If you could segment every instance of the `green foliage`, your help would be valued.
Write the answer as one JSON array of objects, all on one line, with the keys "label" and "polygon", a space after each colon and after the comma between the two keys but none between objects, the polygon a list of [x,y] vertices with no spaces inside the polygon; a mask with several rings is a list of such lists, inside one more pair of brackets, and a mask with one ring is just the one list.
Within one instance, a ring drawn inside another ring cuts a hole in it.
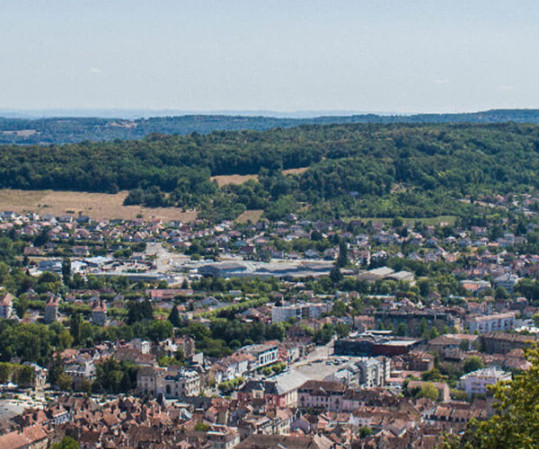
[{"label": "green foliage", "polygon": [[331,324],[326,323],[319,329],[315,332],[314,337],[314,341],[319,345],[323,345],[329,343],[335,333],[335,326]]},{"label": "green foliage", "polygon": [[136,365],[130,364],[126,362],[118,362],[112,358],[109,358],[96,366],[96,379],[92,386],[92,391],[100,393],[128,393],[136,384],[136,378],[139,367]]},{"label": "green foliage", "polygon": [[207,432],[210,428],[210,426],[209,425],[202,422],[199,422],[195,424],[194,429],[195,431],[202,432]]},{"label": "green foliage", "polygon": [[34,378],[34,369],[30,366],[11,363],[0,362],[0,383],[5,384],[3,383],[13,382],[19,385],[24,387],[28,387],[32,386]]},{"label": "green foliage", "polygon": [[54,443],[51,445],[50,449],[79,449],[80,447],[78,443],[72,438],[68,436],[65,436],[60,442]]},{"label": "green foliage", "polygon": [[430,383],[425,383],[421,388],[417,395],[417,397],[422,398],[428,398],[434,401],[438,401],[439,393],[437,389],[433,384],[429,382]]},{"label": "green foliage", "polygon": [[480,357],[478,356],[469,356],[465,361],[463,366],[463,370],[467,373],[474,371],[475,371],[484,367],[484,365]]},{"label": "green foliage", "polygon": [[176,306],[174,306],[171,311],[168,317],[168,319],[174,327],[180,327],[181,323],[180,315]]},{"label": "green foliage", "polygon": [[[216,132],[208,135],[170,136],[151,135],[139,141],[87,142],[45,149],[41,146],[0,146],[0,187],[31,189],[68,189],[112,192],[131,190],[125,202],[156,207],[174,205],[185,208],[197,207],[202,217],[215,221],[236,216],[246,209],[263,208],[269,218],[275,220],[300,211],[314,219],[351,216],[390,217],[426,217],[447,214],[463,216],[476,207],[456,200],[465,196],[472,197],[495,193],[521,192],[538,187],[536,174],[539,168],[539,156],[536,150],[539,133],[537,125],[355,125],[310,126],[290,129],[276,129],[264,132]],[[218,188],[210,175],[259,174],[258,180],[241,185]],[[283,175],[282,169],[309,167],[305,172],[290,176]],[[48,236],[45,232],[36,237],[37,246],[46,244]]]},{"label": "green foliage", "polygon": [[539,391],[539,349],[535,346],[525,350],[525,356],[532,365],[529,370],[515,376],[511,382],[505,383],[499,383],[493,387],[493,393],[496,400],[495,408],[497,412],[492,418],[482,422],[471,420],[466,431],[462,437],[454,436],[447,436],[438,448],[443,449],[504,449],[508,448],[527,449],[536,448],[539,440],[539,409],[538,405]]},{"label": "green foliage", "polygon": [[46,366],[52,354],[53,346],[53,342],[56,337],[55,332],[43,324],[33,323],[15,323],[8,321],[2,321],[0,324],[0,360],[8,362],[14,357],[19,357],[23,361],[35,362],[42,366]]},{"label": "green foliage", "polygon": [[[229,393],[233,391],[244,383],[244,379],[242,377],[238,377],[231,380],[222,382],[218,385],[218,389],[223,393]],[[271,373],[271,369],[269,369],[268,374]]]},{"label": "green foliage", "polygon": [[129,301],[127,304],[128,313],[127,318],[127,324],[133,324],[140,321],[153,319],[153,312],[151,303],[148,299],[143,301]]}]

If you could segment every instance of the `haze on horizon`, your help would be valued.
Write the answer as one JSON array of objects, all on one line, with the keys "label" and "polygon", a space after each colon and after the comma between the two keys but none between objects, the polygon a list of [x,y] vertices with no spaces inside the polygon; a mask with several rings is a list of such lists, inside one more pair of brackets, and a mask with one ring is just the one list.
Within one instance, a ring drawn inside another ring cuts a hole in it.
[{"label": "haze on horizon", "polygon": [[539,65],[535,45],[539,40],[539,3],[532,0],[325,0],[155,0],[6,0],[0,3],[0,59],[0,110],[89,109],[117,109],[201,111],[336,111],[409,113],[414,112],[458,112],[502,108],[539,108],[539,85],[536,81]]}]

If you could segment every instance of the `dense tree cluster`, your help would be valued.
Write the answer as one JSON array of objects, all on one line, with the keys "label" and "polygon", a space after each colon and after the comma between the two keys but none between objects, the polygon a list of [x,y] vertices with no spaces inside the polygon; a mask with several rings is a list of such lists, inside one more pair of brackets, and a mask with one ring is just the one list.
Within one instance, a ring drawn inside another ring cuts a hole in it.
[{"label": "dense tree cluster", "polygon": [[[125,204],[144,204],[151,207],[168,206],[197,207],[204,217],[214,220],[232,218],[247,209],[264,209],[269,218],[278,219],[300,210],[314,218],[360,215],[367,216],[397,216],[420,217],[451,213],[463,215],[470,206],[456,200],[467,197],[473,200],[487,194],[526,191],[538,188],[537,173],[539,169],[539,126],[533,125],[500,124],[496,125],[380,125],[352,124],[323,126],[315,125],[265,131],[216,131],[207,135],[170,136],[152,135],[138,141],[85,142],[60,146],[0,146],[0,187],[115,192],[119,190],[131,190]],[[240,185],[230,185],[219,188],[210,175],[257,174],[259,178]],[[309,166],[305,172],[285,176],[282,170]]]}]

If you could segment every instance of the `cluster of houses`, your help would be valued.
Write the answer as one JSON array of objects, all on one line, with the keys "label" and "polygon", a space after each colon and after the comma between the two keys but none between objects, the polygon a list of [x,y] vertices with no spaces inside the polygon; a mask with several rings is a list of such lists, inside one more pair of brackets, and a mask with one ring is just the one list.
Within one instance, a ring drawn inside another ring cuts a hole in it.
[{"label": "cluster of houses", "polygon": [[[514,248],[527,243],[526,232],[534,230],[531,223],[524,232],[508,229],[494,237],[486,227],[453,228],[451,233],[440,232],[440,227],[380,222],[316,222],[289,217],[286,222],[226,223],[210,226],[200,221],[189,223],[134,220],[94,221],[85,216],[0,213],[0,231],[12,232],[28,241],[24,254],[29,274],[62,273],[62,259],[71,258],[71,271],[84,277],[119,274],[152,284],[139,291],[140,299],[148,298],[155,309],[168,312],[175,306],[180,319],[210,327],[208,313],[252,299],[240,290],[220,293],[191,290],[189,283],[202,277],[222,278],[251,277],[280,279],[279,290],[271,292],[268,299],[238,311],[235,318],[243,323],[278,324],[285,331],[284,339],[237,347],[229,356],[209,358],[198,352],[194,336],[184,335],[153,342],[138,339],[110,341],[89,348],[65,349],[58,354],[76,392],[68,397],[49,391],[51,398],[44,407],[31,407],[5,420],[0,414],[0,449],[43,449],[69,435],[77,440],[82,449],[102,448],[217,449],[289,448],[322,449],[361,448],[434,448],[442,432],[460,433],[471,419],[486,419],[494,413],[489,385],[511,379],[512,373],[530,368],[522,352],[539,334],[533,322],[539,311],[534,302],[517,293],[520,279],[538,279],[539,256],[517,252]],[[409,268],[398,269],[389,262],[394,258],[420,263],[446,262],[460,294],[430,291],[411,299],[402,295],[350,292],[316,293],[309,281],[329,274],[339,256],[339,241],[345,242],[348,262],[342,274],[367,287],[382,284],[419,286],[423,277]],[[126,307],[121,291],[86,287],[59,295],[49,294],[41,310],[28,310],[24,317],[16,317],[14,295],[0,289],[0,318],[51,324],[70,320],[61,307],[65,304],[89,307],[88,319],[96,326],[115,326],[123,322],[109,311]],[[83,394],[96,379],[99,365],[110,358],[138,366],[136,384],[129,395],[88,396]],[[130,254],[121,251],[138,242],[163,244],[182,255],[166,266],[143,250]],[[346,331],[332,337],[327,345],[317,344],[316,333],[332,326]],[[461,373],[452,383],[430,377],[442,363],[449,371]],[[47,369],[34,365],[37,390],[46,388]],[[155,288],[160,280],[173,283],[179,274],[187,285]],[[185,357],[181,363],[162,363],[180,353]],[[506,197],[491,199],[498,206],[509,207]],[[473,369],[464,372],[470,360],[479,361]],[[190,256],[203,248],[206,259]],[[357,299],[362,302],[361,315],[353,306]],[[28,299],[44,298],[30,289]],[[345,306],[335,312],[336,301]],[[465,253],[466,263],[457,263]],[[324,245],[312,244],[325,238]]]}]

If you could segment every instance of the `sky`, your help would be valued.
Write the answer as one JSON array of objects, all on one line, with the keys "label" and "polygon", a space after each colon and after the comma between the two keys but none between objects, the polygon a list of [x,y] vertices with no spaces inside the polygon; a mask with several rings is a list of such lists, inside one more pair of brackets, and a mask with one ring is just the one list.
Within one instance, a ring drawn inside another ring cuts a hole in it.
[{"label": "sky", "polygon": [[0,0],[0,109],[36,110],[41,109],[166,109],[199,112],[218,111],[337,111],[394,113],[475,111],[496,108],[539,108],[539,1],[533,0],[139,0]]}]

